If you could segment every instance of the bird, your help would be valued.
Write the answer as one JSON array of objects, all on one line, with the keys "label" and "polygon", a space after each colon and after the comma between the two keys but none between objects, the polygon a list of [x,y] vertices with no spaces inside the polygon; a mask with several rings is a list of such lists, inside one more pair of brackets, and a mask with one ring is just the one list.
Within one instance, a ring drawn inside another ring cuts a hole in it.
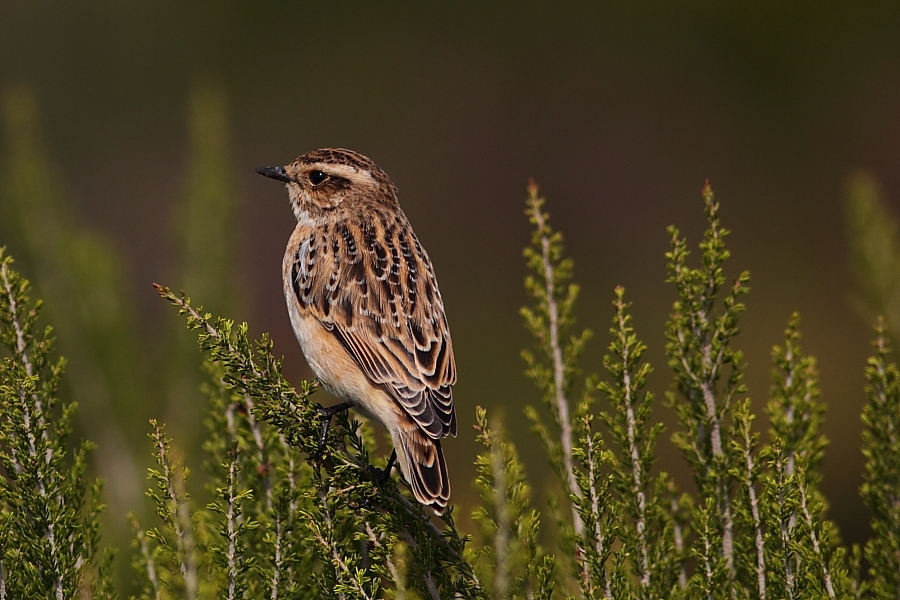
[{"label": "bird", "polygon": [[394,459],[417,501],[442,516],[450,497],[450,480],[440,440],[457,434],[457,421],[452,394],[457,375],[449,328],[432,263],[399,204],[397,189],[387,174],[365,155],[344,148],[322,148],[302,155],[284,167],[261,167],[257,173],[284,183],[297,224],[287,244],[282,266],[284,293],[292,327],[307,362],[324,389],[344,402],[322,410],[323,422],[322,443],[332,414],[352,407],[387,427],[394,448],[384,473],[388,477]]}]

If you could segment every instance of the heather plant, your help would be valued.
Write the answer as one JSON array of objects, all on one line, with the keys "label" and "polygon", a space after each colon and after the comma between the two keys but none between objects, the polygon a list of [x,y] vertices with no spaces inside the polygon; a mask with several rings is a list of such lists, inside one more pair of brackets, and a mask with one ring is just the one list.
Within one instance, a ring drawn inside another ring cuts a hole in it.
[{"label": "heather plant", "polygon": [[[574,269],[534,182],[527,187],[526,214],[534,229],[524,255],[530,274],[524,285],[532,303],[520,312],[535,343],[523,352],[527,375],[538,388],[540,402],[525,410],[556,477],[555,485],[534,486],[497,412],[476,409],[474,436],[480,447],[474,484],[481,501],[470,511],[475,530],[467,535],[457,524],[459,506],[437,517],[417,503],[396,473],[385,479],[374,428],[351,412],[337,415],[323,440],[316,381],[286,382],[268,334],[252,341],[247,324],[209,314],[183,294],[157,285],[158,294],[180,314],[202,351],[202,370],[188,377],[186,368],[171,365],[170,393],[196,376],[206,399],[202,459],[160,420],[150,421],[144,451],[152,458],[146,495],[154,512],[130,514],[137,598],[635,598],[883,598],[900,596],[900,380],[891,341],[899,248],[897,229],[871,180],[859,176],[851,186],[848,216],[864,314],[885,314],[875,328],[874,353],[866,366],[863,499],[872,514],[872,538],[861,547],[846,548],[828,514],[819,474],[828,444],[820,430],[827,411],[819,396],[817,362],[803,351],[799,315],[789,315],[783,338],[772,349],[772,384],[765,407],[769,430],[764,444],[743,377],[739,322],[750,280],[746,272],[729,275],[730,255],[719,203],[708,183],[701,194],[708,226],[693,260],[688,241],[672,226],[666,262],[675,299],[666,327],[666,355],[673,382],[662,403],[647,387],[650,366],[623,287],[613,289],[606,349],[599,376],[580,360],[591,333],[576,328]],[[70,439],[75,405],[59,393],[65,361],[54,356],[50,329],[39,326],[41,302],[29,299],[30,287],[0,250],[0,541],[0,598],[115,598],[110,572],[113,553],[100,544],[101,485],[85,473],[90,443]],[[218,290],[195,273],[224,270],[226,255],[200,257],[186,224],[222,207],[200,177],[186,187],[193,203],[181,216],[184,250],[198,269],[185,271],[185,284],[221,303]],[[215,173],[222,160],[207,133],[221,131],[214,95],[195,95],[195,161]],[[656,468],[663,410],[674,410],[679,421],[670,435],[691,470],[693,487]],[[35,254],[69,290],[81,285],[47,254]],[[537,509],[536,489],[550,495],[547,515]],[[171,361],[201,362],[183,347]],[[227,210],[213,229],[226,228]]]},{"label": "heather plant", "polygon": [[[98,442],[88,468],[105,480],[104,501],[110,508],[100,516],[104,539],[115,546],[126,547],[133,534],[122,516],[131,510],[143,517],[146,511],[141,490],[151,457],[143,442],[150,417],[167,422],[168,432],[176,437],[187,464],[196,470],[202,465],[200,449],[203,427],[197,427],[206,409],[196,393],[204,377],[194,338],[176,318],[168,321],[149,335],[141,329],[154,319],[138,315],[131,281],[125,270],[124,253],[107,237],[77,217],[71,192],[60,174],[66,171],[50,152],[43,133],[39,96],[27,85],[11,85],[0,90],[0,245],[16,258],[18,270],[29,275],[31,294],[44,300],[42,315],[53,324],[57,348],[67,359],[66,375],[60,381],[60,395],[79,404],[71,423],[74,432]],[[233,312],[241,299],[226,291],[238,290],[231,253],[236,248],[221,241],[232,239],[233,217],[239,201],[229,177],[228,107],[222,88],[210,84],[193,86],[188,97],[185,180],[174,199],[170,230],[154,231],[155,237],[173,248],[172,282],[212,298],[217,310]],[[127,560],[117,560],[113,579],[121,588],[133,577]],[[149,281],[137,279],[140,294],[152,293]],[[120,202],[133,202],[131,197],[121,197]]]},{"label": "heather plant", "polygon": [[29,285],[12,267],[12,261],[0,247],[0,342],[5,350],[0,368],[0,508],[0,598],[55,598],[59,600],[87,596],[98,598],[113,598],[109,573],[113,552],[99,550],[99,514],[104,508],[100,501],[101,482],[84,476],[91,443],[82,442],[70,447],[69,438],[75,403],[61,403],[58,391],[66,361],[52,356],[53,338],[51,328],[37,326],[41,302],[32,302],[28,296]]}]

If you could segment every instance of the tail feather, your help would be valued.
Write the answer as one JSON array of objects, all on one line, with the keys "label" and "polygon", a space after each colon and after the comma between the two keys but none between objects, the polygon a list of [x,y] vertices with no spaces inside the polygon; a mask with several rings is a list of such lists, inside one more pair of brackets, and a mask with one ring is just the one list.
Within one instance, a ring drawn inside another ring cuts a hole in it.
[{"label": "tail feather", "polygon": [[399,465],[405,479],[409,482],[414,495],[419,502],[432,508],[436,514],[441,515],[448,504],[450,489],[448,473],[440,441],[434,440],[419,430],[417,426],[403,428],[393,437]]}]

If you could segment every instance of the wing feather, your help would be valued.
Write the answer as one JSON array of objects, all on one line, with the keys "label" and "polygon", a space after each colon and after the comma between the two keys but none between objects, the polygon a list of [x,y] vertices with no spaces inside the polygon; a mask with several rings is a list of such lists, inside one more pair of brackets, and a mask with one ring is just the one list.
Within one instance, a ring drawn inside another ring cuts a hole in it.
[{"label": "wing feather", "polygon": [[456,419],[451,390],[456,381],[456,370],[449,331],[442,301],[430,260],[401,212],[395,217],[385,216],[372,222],[338,222],[328,231],[315,231],[299,245],[291,272],[293,289],[301,309],[313,314],[339,341],[372,382],[380,386],[397,401],[424,432],[433,439],[456,434]]}]

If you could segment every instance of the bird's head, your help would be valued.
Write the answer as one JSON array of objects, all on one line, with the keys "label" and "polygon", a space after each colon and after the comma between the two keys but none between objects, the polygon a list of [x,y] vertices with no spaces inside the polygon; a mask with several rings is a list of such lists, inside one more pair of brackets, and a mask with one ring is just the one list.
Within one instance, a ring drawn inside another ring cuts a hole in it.
[{"label": "bird's head", "polygon": [[397,205],[396,189],[385,172],[368,158],[351,150],[330,148],[325,148],[306,153],[284,167],[265,167],[255,170],[260,174],[285,183],[293,210],[298,220],[307,219],[316,221],[339,209],[351,211],[367,203]]}]

